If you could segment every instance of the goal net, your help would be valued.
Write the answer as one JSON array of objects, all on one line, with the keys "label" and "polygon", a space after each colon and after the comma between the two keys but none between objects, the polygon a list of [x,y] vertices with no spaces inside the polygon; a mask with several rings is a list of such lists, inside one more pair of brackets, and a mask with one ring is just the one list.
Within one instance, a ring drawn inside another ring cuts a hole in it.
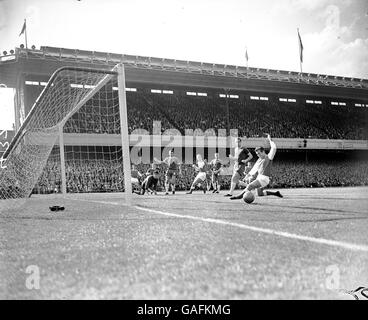
[{"label": "goal net", "polygon": [[129,143],[126,104],[124,66],[120,64],[112,70],[105,70],[69,67],[60,68],[53,74],[4,154],[1,159],[0,180],[0,210],[6,199],[16,199],[27,198],[35,191],[40,193],[61,192],[125,191],[129,202],[131,193]]}]

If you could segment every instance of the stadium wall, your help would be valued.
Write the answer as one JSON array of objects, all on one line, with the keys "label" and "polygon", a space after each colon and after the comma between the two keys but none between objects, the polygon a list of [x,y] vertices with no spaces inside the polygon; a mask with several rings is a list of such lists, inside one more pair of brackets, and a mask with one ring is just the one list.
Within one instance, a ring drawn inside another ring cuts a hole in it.
[{"label": "stadium wall", "polygon": [[[147,147],[186,147],[191,148],[195,147],[214,148],[225,148],[231,145],[231,138],[224,137],[204,136],[184,136],[162,135],[142,135],[130,134],[130,146]],[[301,139],[273,138],[279,149],[336,150],[368,150],[368,140],[339,140],[317,139]],[[119,135],[109,134],[80,134],[64,133],[64,144],[67,146],[78,146],[82,145],[87,146],[121,146],[121,139]],[[254,148],[265,143],[265,138],[247,138],[245,142],[248,148]]]}]

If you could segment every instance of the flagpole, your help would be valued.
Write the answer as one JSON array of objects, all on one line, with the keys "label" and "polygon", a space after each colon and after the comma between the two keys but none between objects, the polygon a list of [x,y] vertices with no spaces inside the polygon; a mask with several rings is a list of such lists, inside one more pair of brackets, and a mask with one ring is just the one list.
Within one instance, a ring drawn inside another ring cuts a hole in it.
[{"label": "flagpole", "polygon": [[297,30],[298,37],[299,49],[299,54],[300,68],[301,76],[302,78],[302,72],[303,74],[302,67],[302,50],[303,50],[300,36],[299,29],[298,27]]},{"label": "flagpole", "polygon": [[301,77],[303,72],[302,67],[302,62],[300,62],[300,65],[301,75]]},{"label": "flagpole", "polygon": [[246,64],[247,74],[248,72],[248,61],[249,59],[247,49],[246,47],[246,52],[245,56],[246,60]]},{"label": "flagpole", "polygon": [[26,49],[28,49],[27,36],[27,30],[26,19],[24,19],[25,27],[26,25],[25,30],[25,39]]}]

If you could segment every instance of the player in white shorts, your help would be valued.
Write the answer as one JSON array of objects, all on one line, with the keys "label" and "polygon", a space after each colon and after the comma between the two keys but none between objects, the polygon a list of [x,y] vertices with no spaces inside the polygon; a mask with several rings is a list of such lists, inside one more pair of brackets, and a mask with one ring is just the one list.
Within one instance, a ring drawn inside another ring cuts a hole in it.
[{"label": "player in white shorts", "polygon": [[270,180],[269,176],[270,170],[270,165],[275,156],[276,150],[276,145],[271,139],[270,135],[267,135],[267,139],[271,147],[270,152],[267,154],[265,151],[264,147],[258,147],[254,150],[258,157],[258,159],[248,174],[250,178],[249,183],[245,189],[239,195],[233,196],[229,199],[233,200],[238,199],[242,199],[244,193],[251,191],[256,189],[258,196],[267,196],[271,195],[276,196],[281,198],[283,197],[279,191],[274,192],[262,190],[269,184]]},{"label": "player in white shorts", "polygon": [[194,169],[198,172],[191,186],[190,191],[186,193],[188,194],[192,194],[192,193],[195,189],[196,185],[201,184],[203,192],[206,193],[207,187],[207,179],[206,164],[207,166],[206,160],[203,160],[201,155],[197,153],[197,165],[193,165]]}]

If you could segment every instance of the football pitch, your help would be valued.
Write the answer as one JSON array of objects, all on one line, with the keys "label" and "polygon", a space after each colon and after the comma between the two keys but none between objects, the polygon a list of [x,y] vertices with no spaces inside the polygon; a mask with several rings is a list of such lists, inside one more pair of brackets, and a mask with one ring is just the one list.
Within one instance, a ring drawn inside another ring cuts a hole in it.
[{"label": "football pitch", "polygon": [[[344,292],[368,286],[368,187],[350,188],[296,189],[281,190],[285,198],[266,197],[258,198],[250,206],[239,200],[232,201],[220,194],[194,192],[191,196],[181,192],[174,195],[133,195],[133,206],[125,206],[124,194],[73,194],[63,197],[59,195],[33,196],[18,208],[0,211],[0,299],[355,299]],[[51,212],[48,208],[53,205],[64,205],[65,211]]]}]

